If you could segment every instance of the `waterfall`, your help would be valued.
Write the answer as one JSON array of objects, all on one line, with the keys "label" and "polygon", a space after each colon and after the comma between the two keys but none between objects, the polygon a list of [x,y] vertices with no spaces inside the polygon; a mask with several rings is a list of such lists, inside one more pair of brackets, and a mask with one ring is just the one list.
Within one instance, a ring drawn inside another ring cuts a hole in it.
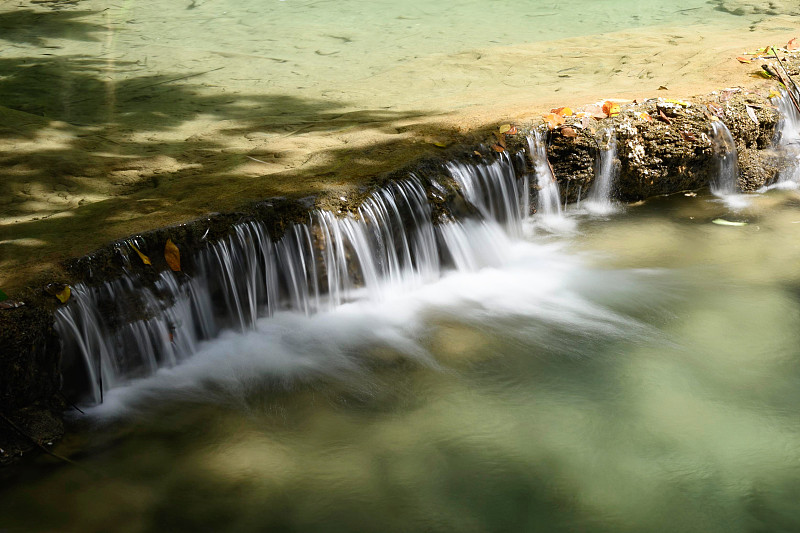
[{"label": "waterfall", "polygon": [[605,212],[610,211],[612,207],[612,201],[611,196],[614,183],[619,174],[619,165],[617,159],[617,141],[613,129],[607,129],[602,131],[602,139],[598,159],[595,170],[595,175],[594,182],[588,196],[587,204],[590,210],[594,211]]},{"label": "waterfall", "polygon": [[783,152],[785,159],[789,164],[781,173],[777,181],[778,186],[793,184],[796,185],[800,184],[800,115],[794,105],[788,92],[781,90],[781,96],[772,99],[778,109],[780,116],[776,129],[775,139],[773,143],[779,151]]},{"label": "waterfall", "polygon": [[[228,236],[186,257],[184,263],[196,265],[191,276],[164,270],[151,285],[128,269],[119,278],[96,286],[76,284],[70,302],[56,312],[56,323],[66,360],[83,369],[90,402],[102,402],[104,391],[133,379],[179,363],[196,352],[198,343],[217,336],[224,329],[244,331],[254,328],[259,319],[284,311],[310,314],[333,309],[357,298],[381,299],[388,292],[439,279],[443,268],[474,270],[501,262],[508,234],[517,235],[529,208],[527,176],[517,177],[511,158],[504,153],[498,160],[471,165],[452,163],[447,168],[481,216],[476,219],[435,224],[424,186],[416,177],[388,184],[363,201],[356,215],[340,218],[328,211],[312,211],[307,222],[289,225],[281,238],[273,242],[264,223],[252,220],[235,225]],[[119,244],[117,252],[129,266],[135,250],[127,244]]]},{"label": "waterfall", "polygon": [[736,144],[729,130],[722,121],[716,120],[711,123],[711,139],[717,166],[716,173],[712,178],[710,185],[711,191],[714,195],[719,196],[733,195],[739,192],[738,181],[739,174],[737,149]]},{"label": "waterfall", "polygon": [[560,216],[562,212],[560,201],[560,194],[558,185],[547,157],[545,143],[539,131],[536,131],[527,137],[529,156],[533,165],[535,174],[537,179],[538,197],[537,204],[539,213],[545,215],[553,215]]},{"label": "waterfall", "polygon": [[477,208],[485,219],[493,220],[504,226],[510,235],[517,236],[521,235],[522,220],[530,214],[529,185],[529,178],[526,173],[522,178],[518,179],[510,156],[504,151],[496,161],[489,163],[468,164],[452,162],[447,164],[447,168],[468,201]]}]

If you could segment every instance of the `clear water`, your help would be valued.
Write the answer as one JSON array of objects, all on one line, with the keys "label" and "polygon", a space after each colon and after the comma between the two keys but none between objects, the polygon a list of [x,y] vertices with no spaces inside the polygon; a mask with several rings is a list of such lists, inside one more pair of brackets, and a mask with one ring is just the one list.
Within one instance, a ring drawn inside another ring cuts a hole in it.
[{"label": "clear water", "polygon": [[[568,212],[576,227],[569,235],[533,235],[508,243],[502,266],[451,275],[415,291],[399,291],[380,304],[362,300],[313,317],[279,313],[248,335],[230,334],[210,343],[188,362],[112,393],[56,451],[79,462],[83,468],[47,465],[40,474],[30,469],[0,491],[0,527],[14,531],[614,531],[792,531],[800,527],[800,424],[796,415],[800,394],[800,273],[800,193],[774,191],[755,198],[746,209],[735,213],[714,197],[658,199],[602,220]],[[750,223],[739,228],[710,223],[719,217]]]},{"label": "clear water", "polygon": [[[677,50],[705,33],[745,28],[764,17],[738,17],[714,9],[704,0],[649,1],[631,0],[569,0],[556,3],[533,0],[500,1],[454,0],[448,2],[339,0],[185,0],[172,2],[85,0],[78,2],[20,2],[0,7],[0,92],[4,106],[82,125],[110,125],[162,131],[186,120],[218,119],[268,127],[338,117],[335,112],[370,111],[355,122],[371,123],[401,111],[441,112],[481,103],[477,98],[516,92],[537,100],[554,86],[539,87],[541,73],[561,84],[581,71],[590,78],[570,81],[574,92],[580,82],[601,89],[611,75],[646,80],[658,75],[653,66],[640,65],[634,56],[684,56]],[[658,50],[657,45],[620,32],[645,31],[641,39],[654,37],[670,50]],[[584,50],[570,38],[587,37]],[[691,34],[676,34],[676,28],[691,28]]]}]

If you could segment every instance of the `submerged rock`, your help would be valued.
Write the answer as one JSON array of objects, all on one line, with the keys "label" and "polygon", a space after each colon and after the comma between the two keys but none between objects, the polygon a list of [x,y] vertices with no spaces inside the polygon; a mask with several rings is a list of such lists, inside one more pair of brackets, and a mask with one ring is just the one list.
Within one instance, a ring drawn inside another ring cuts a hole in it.
[{"label": "submerged rock", "polygon": [[711,4],[715,5],[715,9],[735,15],[748,15],[757,14],[780,15],[800,15],[800,6],[796,1],[790,0],[770,0],[766,1],[750,0],[711,0]]}]

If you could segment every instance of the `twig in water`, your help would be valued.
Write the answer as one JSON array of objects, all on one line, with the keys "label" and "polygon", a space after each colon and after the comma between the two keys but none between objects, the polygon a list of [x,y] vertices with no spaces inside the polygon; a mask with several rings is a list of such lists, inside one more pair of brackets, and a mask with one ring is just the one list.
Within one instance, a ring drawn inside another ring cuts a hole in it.
[{"label": "twig in water", "polygon": [[246,155],[244,156],[250,159],[261,163],[268,164],[270,164],[264,161],[248,155]]}]

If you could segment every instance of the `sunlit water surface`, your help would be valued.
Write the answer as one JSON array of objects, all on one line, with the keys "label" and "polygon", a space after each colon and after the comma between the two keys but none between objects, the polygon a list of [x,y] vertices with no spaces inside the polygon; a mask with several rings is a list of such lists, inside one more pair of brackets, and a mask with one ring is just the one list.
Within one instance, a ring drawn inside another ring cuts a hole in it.
[{"label": "sunlit water surface", "polygon": [[[465,531],[721,532],[790,531],[800,529],[800,418],[800,193],[771,190],[737,212],[713,197],[659,199],[598,218],[568,210],[572,223],[553,235],[532,222],[528,238],[502,245],[501,266],[447,276],[435,284],[390,295],[385,302],[358,301],[312,318],[286,314],[263,320],[255,332],[216,339],[185,364],[113,392],[104,405],[79,418],[78,431],[55,449],[81,464],[29,469],[0,492],[0,527],[16,531]],[[749,223],[738,228],[711,223],[718,218]]]}]

